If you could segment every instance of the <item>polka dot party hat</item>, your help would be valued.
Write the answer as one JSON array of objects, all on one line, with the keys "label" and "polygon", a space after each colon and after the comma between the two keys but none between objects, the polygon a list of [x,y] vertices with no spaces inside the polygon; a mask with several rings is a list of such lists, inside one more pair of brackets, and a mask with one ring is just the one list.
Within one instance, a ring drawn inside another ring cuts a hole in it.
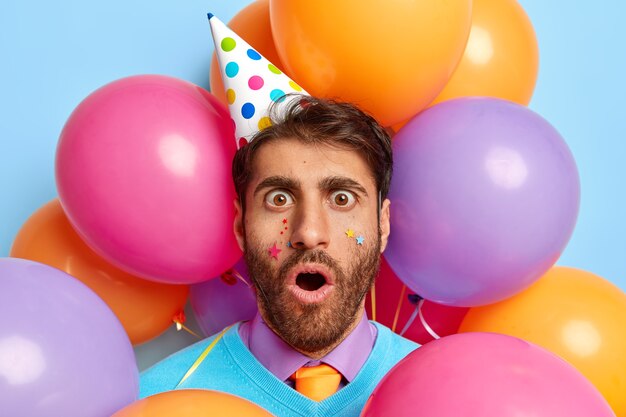
[{"label": "polka dot party hat", "polygon": [[254,134],[271,124],[268,114],[269,107],[275,102],[281,103],[285,95],[290,93],[307,94],[303,89],[253,48],[215,16],[209,13],[209,18],[217,56],[223,80],[230,113],[236,127],[235,131],[238,149],[248,144]]}]

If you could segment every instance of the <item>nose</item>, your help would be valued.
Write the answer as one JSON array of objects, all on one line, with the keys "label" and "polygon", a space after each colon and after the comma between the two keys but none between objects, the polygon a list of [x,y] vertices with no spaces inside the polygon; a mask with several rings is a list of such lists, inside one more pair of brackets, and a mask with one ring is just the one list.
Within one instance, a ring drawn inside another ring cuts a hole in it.
[{"label": "nose", "polygon": [[294,218],[291,221],[292,232],[290,240],[293,247],[297,249],[309,250],[314,249],[327,249],[329,242],[329,223],[327,214],[322,203],[305,204],[300,205],[296,210]]}]

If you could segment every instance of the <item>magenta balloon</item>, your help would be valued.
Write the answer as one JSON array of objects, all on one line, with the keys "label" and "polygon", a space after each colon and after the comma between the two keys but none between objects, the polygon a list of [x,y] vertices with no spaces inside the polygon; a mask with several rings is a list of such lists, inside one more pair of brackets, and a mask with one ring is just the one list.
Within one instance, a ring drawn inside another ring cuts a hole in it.
[{"label": "magenta balloon", "polygon": [[555,355],[539,347],[513,337],[489,333],[465,333],[449,336],[429,343],[414,351],[391,370],[378,385],[364,408],[361,417],[404,417],[425,416],[448,417],[518,417],[522,416],[545,417],[615,417],[609,405],[590,382],[572,366]]},{"label": "magenta balloon", "polygon": [[251,320],[257,312],[257,304],[254,290],[248,276],[248,271],[243,257],[233,268],[245,281],[244,283],[229,272],[221,276],[202,283],[192,285],[190,291],[190,300],[197,322],[205,335],[210,336],[239,321]]},{"label": "magenta balloon", "polygon": [[447,305],[469,307],[493,303],[511,296],[532,284],[556,262],[572,234],[578,213],[580,188],[577,169],[570,151],[558,132],[540,116],[523,106],[494,98],[464,98],[443,102],[423,112],[402,128],[394,138],[394,175],[390,192],[392,228],[389,244],[385,256],[394,271],[407,286],[428,300]]},{"label": "magenta balloon", "polygon": [[146,75],[125,78],[108,84],[91,94],[75,109],[63,129],[57,151],[56,176],[60,199],[70,221],[90,247],[112,263],[133,274],[155,281],[186,284],[210,279],[228,268],[241,256],[232,231],[234,189],[231,177],[231,165],[235,149],[233,124],[225,107],[208,92],[188,82],[165,76]]},{"label": "magenta balloon", "polygon": [[68,417],[106,417],[138,398],[139,377],[132,346],[123,327],[108,306],[91,290],[79,281],[59,270],[36,262],[12,258],[0,258],[0,315],[3,319],[0,328],[0,416],[37,417],[59,416]]}]

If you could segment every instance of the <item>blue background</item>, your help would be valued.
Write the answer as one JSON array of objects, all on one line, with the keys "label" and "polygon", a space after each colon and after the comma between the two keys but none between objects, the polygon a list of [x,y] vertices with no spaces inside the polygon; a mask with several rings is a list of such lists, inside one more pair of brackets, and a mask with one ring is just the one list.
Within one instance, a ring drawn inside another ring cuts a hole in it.
[{"label": "blue background", "polygon": [[[36,209],[56,196],[54,177],[54,160],[56,141],[65,121],[75,106],[92,91],[111,81],[129,75],[153,73],[175,76],[207,88],[212,41],[206,15],[209,10],[226,22],[250,1],[246,0],[177,2],[157,0],[91,2],[67,0],[61,2],[27,1],[5,3],[0,20],[0,256],[7,256],[13,239],[21,226]],[[544,117],[559,130],[569,145],[578,164],[582,187],[581,209],[574,235],[558,263],[594,272],[626,290],[626,252],[625,189],[626,113],[623,106],[626,88],[623,78],[626,68],[626,29],[622,20],[626,7],[616,0],[599,2],[523,0],[519,3],[526,9],[535,29],[540,47],[540,68],[538,81],[530,107]],[[169,332],[158,339],[137,348],[141,368],[164,354],[190,342],[189,336]]]}]

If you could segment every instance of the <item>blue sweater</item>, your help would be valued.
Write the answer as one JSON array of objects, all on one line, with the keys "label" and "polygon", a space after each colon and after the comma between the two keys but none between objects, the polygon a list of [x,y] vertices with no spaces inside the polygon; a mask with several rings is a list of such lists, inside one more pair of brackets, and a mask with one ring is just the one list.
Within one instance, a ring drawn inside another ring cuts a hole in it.
[{"label": "blue sweater", "polygon": [[358,417],[372,391],[384,375],[399,361],[419,346],[414,343],[397,335],[378,323],[374,322],[378,330],[377,337],[370,355],[354,380],[328,398],[320,402],[316,402],[302,395],[278,379],[259,363],[239,337],[238,324],[227,330],[194,372],[180,385],[180,381],[198,358],[217,336],[210,337],[172,355],[142,373],[140,383],[140,398],[161,392],[176,389],[195,388],[216,390],[233,394],[249,400],[261,406],[278,417],[310,417],[317,416]]}]

